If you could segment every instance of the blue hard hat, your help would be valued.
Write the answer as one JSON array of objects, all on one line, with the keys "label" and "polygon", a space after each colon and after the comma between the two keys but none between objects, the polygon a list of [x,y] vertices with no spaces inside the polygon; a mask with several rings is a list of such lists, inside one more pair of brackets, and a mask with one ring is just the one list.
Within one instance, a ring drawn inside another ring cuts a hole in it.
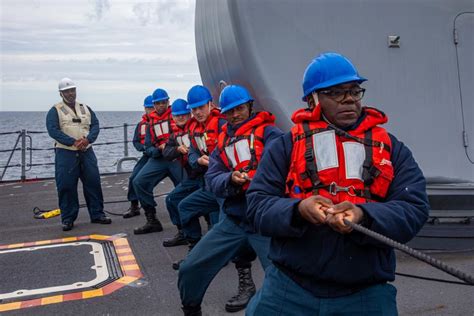
[{"label": "blue hard hat", "polygon": [[151,95],[147,96],[144,100],[144,104],[142,105],[146,108],[152,108],[153,106],[153,97]]},{"label": "blue hard hat", "polygon": [[224,113],[231,109],[236,107],[240,105],[254,100],[247,90],[244,87],[236,85],[230,85],[225,87],[222,91],[220,95],[219,102],[221,109],[221,113]]},{"label": "blue hard hat", "polygon": [[188,93],[187,96],[188,107],[191,109],[204,105],[210,101],[212,100],[212,98],[211,94],[207,88],[203,86],[199,85],[196,85],[191,88]]},{"label": "blue hard hat", "polygon": [[355,67],[349,59],[340,54],[331,52],[329,53],[323,53],[313,60],[308,66],[305,71],[303,81],[303,101],[306,101],[308,95],[315,91],[336,85],[349,82],[356,81],[360,83],[366,81],[367,79],[360,76],[359,75]]},{"label": "blue hard hat", "polygon": [[171,114],[174,115],[179,115],[188,114],[190,113],[190,109],[187,108],[188,104],[186,100],[182,99],[179,98],[174,101],[171,106]]},{"label": "blue hard hat", "polygon": [[169,100],[169,97],[166,91],[163,89],[162,89],[159,88],[154,91],[152,96],[153,98],[152,102],[157,102],[165,100]]}]

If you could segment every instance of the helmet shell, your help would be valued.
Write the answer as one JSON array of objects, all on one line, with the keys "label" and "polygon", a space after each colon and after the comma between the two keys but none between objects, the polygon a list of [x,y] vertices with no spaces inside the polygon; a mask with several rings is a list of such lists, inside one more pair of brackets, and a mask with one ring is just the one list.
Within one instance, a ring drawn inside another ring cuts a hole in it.
[{"label": "helmet shell", "polygon": [[188,104],[186,100],[178,98],[172,103],[171,108],[171,114],[174,115],[181,115],[188,114],[190,113],[190,109],[188,108]]},{"label": "helmet shell", "polygon": [[237,85],[229,85],[224,88],[221,93],[219,100],[219,104],[221,108],[221,113],[224,113],[240,105],[254,100],[248,91],[244,87]]},{"label": "helmet shell", "polygon": [[307,67],[304,74],[302,86],[303,86],[303,95],[302,100],[306,101],[308,96],[314,91],[349,82],[356,81],[361,83],[367,80],[366,78],[359,76],[357,70],[348,58],[338,53],[328,52],[330,53],[324,53],[315,58]]},{"label": "helmet shell", "polygon": [[144,100],[144,104],[142,105],[146,108],[153,108],[153,99],[152,95],[147,96]]},{"label": "helmet shell", "polygon": [[210,91],[205,87],[201,85],[196,85],[191,88],[188,92],[187,97],[188,107],[191,109],[204,105],[210,101],[212,101],[212,97]]},{"label": "helmet shell", "polygon": [[68,78],[64,78],[62,79],[61,79],[58,85],[58,90],[61,91],[67,90],[69,89],[76,88],[76,86],[72,80]]},{"label": "helmet shell", "polygon": [[151,101],[156,102],[157,102],[165,100],[169,100],[169,97],[167,93],[164,89],[158,88],[153,92],[152,96],[153,100]]}]

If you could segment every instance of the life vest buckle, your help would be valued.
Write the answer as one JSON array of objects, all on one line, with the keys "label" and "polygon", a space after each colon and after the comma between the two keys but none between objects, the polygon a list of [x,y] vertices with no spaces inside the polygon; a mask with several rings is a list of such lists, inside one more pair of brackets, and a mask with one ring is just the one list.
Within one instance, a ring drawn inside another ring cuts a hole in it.
[{"label": "life vest buckle", "polygon": [[339,192],[345,192],[349,195],[352,196],[356,196],[355,189],[355,187],[351,185],[351,186],[346,187],[338,186],[336,182],[333,182],[329,185],[328,190],[330,194],[335,196]]}]

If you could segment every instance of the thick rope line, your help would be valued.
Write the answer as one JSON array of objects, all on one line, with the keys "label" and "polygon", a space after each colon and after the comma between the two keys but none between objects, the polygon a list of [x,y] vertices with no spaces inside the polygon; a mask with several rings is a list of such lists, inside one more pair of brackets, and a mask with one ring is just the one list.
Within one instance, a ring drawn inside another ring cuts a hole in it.
[{"label": "thick rope line", "polygon": [[439,269],[455,277],[464,281],[470,285],[474,285],[474,276],[447,265],[447,264],[423,253],[407,246],[397,242],[387,237],[375,232],[368,229],[360,225],[354,223],[348,220],[344,219],[344,224],[351,227],[355,230],[375,239],[387,245],[397,249],[413,257],[429,264],[434,267]]}]

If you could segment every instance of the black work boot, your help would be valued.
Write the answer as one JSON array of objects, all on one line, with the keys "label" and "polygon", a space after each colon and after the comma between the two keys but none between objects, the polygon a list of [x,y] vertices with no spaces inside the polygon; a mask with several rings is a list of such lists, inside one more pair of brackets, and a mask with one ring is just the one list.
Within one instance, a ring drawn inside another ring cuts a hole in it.
[{"label": "black work boot", "polygon": [[238,294],[234,296],[228,300],[225,306],[225,310],[228,312],[236,312],[245,309],[248,303],[256,291],[256,288],[252,278],[251,272],[251,268],[249,267],[247,268],[237,268],[239,280]]},{"label": "black work boot", "polygon": [[179,229],[177,233],[174,237],[165,239],[163,242],[163,246],[166,247],[173,247],[183,245],[187,245],[188,243],[187,239],[184,236],[183,232],[180,230]]},{"label": "black work boot", "polygon": [[141,227],[137,228],[134,229],[134,234],[144,234],[156,232],[161,232],[163,229],[161,222],[156,218],[156,211],[154,207],[148,207],[146,208],[144,207],[146,219],[147,221],[145,225]]},{"label": "black work boot", "polygon": [[[200,238],[196,239],[188,238],[186,238],[188,245],[189,248],[188,253],[193,249],[198,242],[199,242]],[[180,265],[184,260],[185,259],[180,259],[180,260],[173,262],[172,267],[175,270],[179,270]]]},{"label": "black work boot", "polygon": [[123,218],[125,218],[125,219],[140,215],[140,207],[137,201],[133,201],[132,200],[131,205],[127,211],[123,214]]},{"label": "black work boot", "polygon": [[201,307],[200,305],[196,306],[183,306],[182,309],[184,313],[185,316],[202,316]]}]

